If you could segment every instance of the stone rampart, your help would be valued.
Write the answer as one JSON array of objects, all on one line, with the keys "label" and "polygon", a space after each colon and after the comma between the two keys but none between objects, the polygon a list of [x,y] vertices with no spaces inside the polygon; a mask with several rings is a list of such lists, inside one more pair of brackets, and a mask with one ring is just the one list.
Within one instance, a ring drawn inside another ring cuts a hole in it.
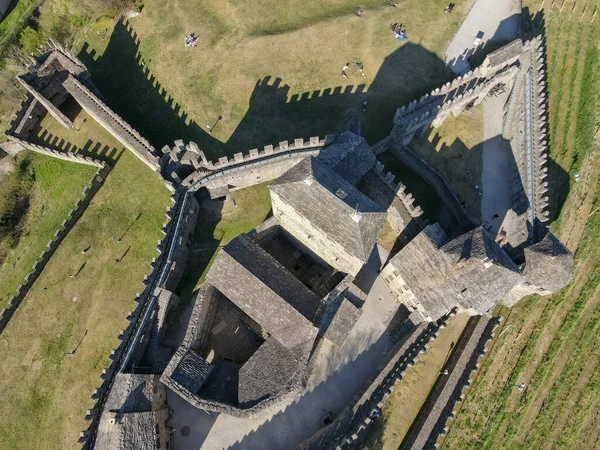
[{"label": "stone rampart", "polygon": [[2,333],[18,307],[41,273],[55,251],[84,212],[94,196],[102,185],[111,168],[108,164],[95,160],[93,165],[97,165],[98,169],[92,178],[88,186],[84,187],[82,194],[84,196],[75,203],[74,208],[69,213],[66,219],[62,221],[60,228],[56,231],[52,240],[48,242],[47,249],[41,253],[39,259],[32,265],[32,271],[25,276],[24,283],[16,288],[17,295],[8,299],[9,308],[0,311],[0,333]]},{"label": "stone rampart", "polygon": [[[246,187],[275,179],[289,169],[301,159],[308,156],[317,156],[322,148],[334,142],[336,135],[327,135],[324,140],[314,136],[307,141],[297,139],[291,144],[287,141],[280,142],[278,146],[269,145],[264,147],[263,150],[251,149],[248,154],[236,153],[233,158],[221,157],[216,163],[206,160],[201,150],[195,165],[199,169],[184,179],[181,184],[192,192],[197,191],[201,186],[210,189],[217,189],[226,186],[233,186],[237,188]],[[191,142],[189,146],[196,145]]]},{"label": "stone rampart", "polygon": [[189,211],[189,204],[191,196],[186,193],[179,194],[175,193],[171,196],[172,206],[168,207],[166,213],[167,222],[163,226],[164,237],[157,242],[158,257],[153,259],[150,265],[151,269],[150,274],[144,277],[142,292],[137,294],[135,300],[137,304],[135,310],[129,312],[128,317],[129,325],[125,330],[121,330],[119,337],[120,343],[118,347],[112,351],[109,357],[110,363],[106,368],[102,370],[100,386],[94,391],[91,397],[95,404],[88,411],[86,419],[89,423],[88,429],[81,432],[79,442],[87,448],[92,447],[96,437],[97,428],[107,396],[117,372],[124,372],[128,369],[139,343],[143,340],[145,332],[152,328],[148,324],[155,316],[160,290],[171,275],[176,256],[185,240],[181,239],[190,223],[183,218]]},{"label": "stone rampart", "polygon": [[470,217],[458,198],[444,177],[425,161],[409,148],[405,146],[392,141],[390,148],[391,153],[399,159],[404,164],[416,173],[434,188],[446,207],[448,207],[453,216],[462,227],[468,228],[479,222]]},{"label": "stone rampart", "polygon": [[39,122],[40,118],[46,113],[46,109],[30,94],[28,93],[25,99],[21,103],[18,111],[13,116],[8,130],[5,134],[8,136],[12,135],[17,137],[26,138],[35,125]]},{"label": "stone rampart", "polygon": [[374,170],[375,173],[390,190],[397,197],[401,200],[406,209],[412,217],[417,217],[421,216],[423,212],[420,206],[414,205],[415,198],[411,194],[406,192],[406,186],[400,182],[394,183],[395,175],[389,171],[384,173],[384,166],[381,162],[377,161]]},{"label": "stone rampart", "polygon": [[160,167],[158,159],[154,154],[155,152],[154,147],[134,129],[100,100],[94,93],[80,82],[74,76],[69,75],[62,85],[74,98],[83,109],[118,140],[154,171],[158,171]]},{"label": "stone rampart", "polygon": [[531,124],[534,137],[533,141],[534,163],[532,177],[534,181],[535,213],[538,222],[547,223],[550,219],[547,175],[548,169],[547,165],[548,159],[548,115],[546,85],[545,48],[543,40],[539,36],[528,44],[532,51],[531,76],[532,86],[531,109]]},{"label": "stone rampart", "polygon": [[384,360],[377,373],[369,380],[365,384],[348,405],[336,418],[331,424],[323,428],[297,446],[294,450],[309,450],[353,448],[365,437],[367,429],[373,421],[372,416],[380,414],[386,398],[392,394],[396,385],[401,382],[408,368],[414,366],[420,355],[425,353],[431,340],[435,340],[439,333],[439,328],[446,326],[446,319],[441,319],[438,324],[421,324],[412,330],[408,336],[397,342]]},{"label": "stone rampart", "polygon": [[402,444],[402,448],[408,448],[415,450],[435,448],[437,440],[446,433],[448,429],[446,425],[447,421],[455,416],[457,406],[465,397],[463,390],[471,385],[474,377],[480,365],[480,359],[487,351],[487,344],[494,335],[495,330],[499,323],[498,319],[481,316],[468,339],[463,345],[459,342],[455,348],[461,353],[456,360],[452,355],[449,360],[455,360],[455,364],[448,375],[440,375],[442,383],[438,380],[437,384],[442,388],[438,390],[435,385],[432,391],[437,397],[432,405],[428,405],[426,417],[422,417],[420,412],[415,421],[416,426],[411,429]]},{"label": "stone rampart", "polygon": [[24,149],[28,149],[37,153],[47,156],[63,160],[102,168],[106,163],[87,156],[83,156],[72,152],[62,152],[29,142],[12,135],[8,135],[9,139],[21,145]]}]

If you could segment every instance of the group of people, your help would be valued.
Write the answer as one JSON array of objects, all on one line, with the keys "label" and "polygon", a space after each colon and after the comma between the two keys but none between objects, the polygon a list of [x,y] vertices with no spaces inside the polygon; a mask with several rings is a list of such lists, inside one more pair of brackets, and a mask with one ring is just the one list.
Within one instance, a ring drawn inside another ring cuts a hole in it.
[{"label": "group of people", "polygon": [[[364,66],[362,62],[356,62],[352,63],[354,67],[356,67],[363,78],[366,78],[366,74],[364,72]],[[346,71],[350,69],[350,64],[348,61],[343,67],[341,73],[342,77],[348,80],[349,78]]]},{"label": "group of people", "polygon": [[390,27],[396,40],[400,41],[405,40],[407,39],[406,32],[406,31],[402,26],[402,24],[394,23],[389,25],[391,26]]},{"label": "group of people", "polygon": [[194,47],[197,45],[197,41],[199,38],[200,37],[194,34],[196,33],[192,33],[188,35],[187,35],[184,40],[184,43],[186,47]]}]

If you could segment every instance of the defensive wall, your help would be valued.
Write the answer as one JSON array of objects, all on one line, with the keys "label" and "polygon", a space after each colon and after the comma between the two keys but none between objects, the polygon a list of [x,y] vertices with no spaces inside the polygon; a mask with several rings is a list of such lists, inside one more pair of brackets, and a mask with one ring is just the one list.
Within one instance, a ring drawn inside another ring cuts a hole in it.
[{"label": "defensive wall", "polygon": [[96,172],[82,192],[82,198],[76,201],[74,208],[70,210],[68,214],[54,234],[54,238],[48,242],[46,250],[41,253],[39,259],[32,265],[32,271],[24,277],[24,284],[20,285],[16,288],[17,295],[9,298],[8,303],[8,308],[0,311],[0,334],[5,328],[20,304],[41,273],[53,254],[75,224],[82,215],[98,190],[99,190],[111,169],[107,163],[77,156],[77,158],[67,160],[75,162],[96,166],[98,168]]},{"label": "defensive wall", "polygon": [[296,446],[294,450],[312,450],[354,448],[366,437],[368,429],[372,423],[374,415],[381,414],[385,399],[392,394],[397,384],[401,382],[408,368],[413,367],[420,355],[424,354],[429,347],[429,343],[439,335],[439,329],[445,327],[448,319],[444,318],[437,323],[421,324],[415,325],[408,321],[399,328],[400,334],[396,336],[397,341],[394,346],[385,357],[376,374],[371,377],[356,394],[345,409],[338,415],[332,423],[322,428],[312,436]]},{"label": "defensive wall", "polygon": [[455,416],[457,404],[461,402],[465,397],[463,390],[471,385],[475,374],[480,366],[480,359],[487,351],[488,342],[493,338],[495,330],[499,323],[498,319],[485,316],[476,316],[471,318],[444,368],[449,372],[440,374],[429,395],[399,448],[415,450],[430,449],[437,447],[436,442],[449,429],[446,425],[447,421]]},{"label": "defensive wall", "polygon": [[179,276],[181,268],[174,269],[179,255],[187,251],[183,248],[188,245],[191,237],[188,228],[192,226],[191,221],[185,220],[185,216],[197,214],[198,206],[192,195],[185,193],[175,193],[171,196],[172,206],[168,207],[166,213],[167,222],[163,226],[164,237],[157,242],[158,257],[152,260],[150,273],[144,277],[142,292],[137,294],[135,300],[137,304],[136,308],[128,314],[129,325],[125,330],[121,330],[119,337],[120,343],[118,347],[112,351],[109,357],[111,363],[102,370],[100,386],[92,394],[93,406],[87,411],[86,418],[89,424],[88,428],[80,433],[79,442],[86,448],[90,448],[94,445],[99,420],[107,397],[117,372],[128,372],[130,363],[135,359],[137,346],[144,340],[148,338],[147,333],[150,321],[154,319],[161,289],[168,282],[175,282],[175,277]]},{"label": "defensive wall", "polygon": [[[267,145],[262,150],[252,149],[245,155],[241,152],[234,154],[233,158],[221,157],[216,163],[208,160],[202,151],[198,150],[195,143],[190,142],[187,147],[187,153],[197,154],[197,158],[190,158],[191,163],[195,167],[195,171],[188,176],[180,183],[192,193],[203,187],[207,188],[212,197],[224,195],[230,189],[239,189],[275,179],[287,171],[303,158],[310,156],[317,156],[321,149],[329,145],[335,141],[336,135],[328,135],[323,139],[312,137],[307,141],[301,138],[295,139],[293,143],[286,141],[281,141],[277,146]],[[168,163],[180,159],[176,150],[182,146],[177,144],[172,150],[167,147],[163,149],[164,155],[161,161],[162,167],[173,167]],[[174,168],[167,173],[163,172],[166,178],[173,179]]]}]

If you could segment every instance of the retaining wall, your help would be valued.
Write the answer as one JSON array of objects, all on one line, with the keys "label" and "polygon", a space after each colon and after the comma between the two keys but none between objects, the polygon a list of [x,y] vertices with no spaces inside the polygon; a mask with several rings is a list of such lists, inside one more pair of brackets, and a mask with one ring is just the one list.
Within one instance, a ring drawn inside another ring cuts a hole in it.
[{"label": "retaining wall", "polygon": [[395,387],[403,378],[407,369],[413,366],[421,354],[424,354],[429,346],[429,342],[439,336],[439,328],[446,327],[446,319],[439,321],[439,326],[435,324],[419,324],[408,337],[398,342],[389,353],[377,374],[367,382],[361,390],[331,424],[321,429],[314,435],[295,447],[295,450],[319,450],[327,448],[335,449],[354,448],[365,438],[374,414],[380,414],[386,398],[392,395]]},{"label": "retaining wall", "polygon": [[462,204],[444,177],[425,161],[409,148],[405,146],[392,141],[390,148],[390,152],[400,160],[404,164],[416,173],[434,188],[446,207],[448,207],[454,217],[463,228],[472,228],[478,221],[469,216]]},{"label": "retaining wall", "polygon": [[18,307],[43,270],[45,266],[55,251],[84,212],[96,193],[102,185],[111,168],[108,164],[94,160],[92,164],[89,160],[84,163],[99,167],[87,187],[84,187],[82,194],[83,198],[77,201],[65,220],[63,220],[59,229],[55,232],[54,237],[47,245],[47,249],[41,253],[39,259],[33,264],[31,272],[25,276],[23,285],[18,286],[16,290],[17,295],[8,299],[9,308],[0,311],[0,333],[2,333]]}]

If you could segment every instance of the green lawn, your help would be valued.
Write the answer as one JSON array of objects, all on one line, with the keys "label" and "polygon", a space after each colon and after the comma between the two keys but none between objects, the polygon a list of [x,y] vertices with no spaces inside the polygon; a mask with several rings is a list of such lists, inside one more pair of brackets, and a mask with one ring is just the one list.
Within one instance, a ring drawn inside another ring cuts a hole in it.
[{"label": "green lawn", "polygon": [[178,288],[178,293],[186,304],[203,281],[206,274],[221,247],[240,234],[249,232],[264,221],[272,208],[267,183],[231,192],[237,206],[233,207],[229,201],[221,211],[222,202],[218,201],[208,202],[209,206],[201,210],[195,232],[186,271]]},{"label": "green lawn", "polygon": [[[550,133],[550,192],[553,212],[561,214],[551,228],[575,255],[575,277],[571,284],[561,292],[549,297],[531,297],[523,300],[510,311],[505,308],[499,312],[507,317],[460,412],[453,423],[444,444],[447,449],[497,448],[574,449],[597,449],[600,442],[598,415],[600,408],[600,348],[597,344],[600,326],[600,176],[599,137],[596,132],[600,114],[598,105],[600,72],[598,41],[598,20],[591,21],[599,2],[585,3],[568,0],[564,2],[546,2],[544,13],[548,70]],[[531,12],[538,11],[541,1],[524,2]],[[567,179],[557,183],[560,170],[569,174]],[[514,387],[524,382],[528,388],[522,394]],[[573,182],[575,173],[579,174],[580,182]]]},{"label": "green lawn", "polygon": [[28,159],[30,163],[30,168],[34,174],[34,181],[30,197],[30,205],[21,237],[16,247],[9,250],[0,268],[0,307],[4,308],[9,297],[16,295],[15,289],[24,282],[24,276],[31,272],[33,263],[38,260],[41,253],[46,250],[48,241],[53,240],[55,231],[60,227],[61,223],[67,216],[77,200],[82,198],[82,190],[90,181],[96,171],[95,167],[64,161],[30,152],[26,152],[19,155],[19,160]]},{"label": "green lawn", "polygon": [[[340,132],[352,109],[367,119],[366,136],[371,143],[389,134],[395,109],[452,78],[442,59],[443,51],[466,14],[465,1],[458,1],[452,16],[442,13],[447,1],[404,0],[395,8],[380,2],[369,1],[363,4],[364,14],[359,18],[355,13],[358,4],[349,0],[327,0],[320,2],[276,2],[272,0],[256,0],[243,2],[190,0],[184,1],[151,0],[145,4],[142,14],[126,24],[119,23],[113,28],[106,23],[99,24],[77,43],[83,48],[78,55],[91,71],[94,81],[113,109],[159,148],[175,139],[194,140],[213,158],[289,139]],[[410,40],[400,44],[392,38],[389,23],[403,21]],[[343,64],[362,60],[367,77],[363,79],[354,68],[349,71],[350,80],[344,80],[340,74]],[[183,37],[194,31],[201,37],[196,48],[184,48]],[[208,135],[206,126],[214,123],[220,114],[223,118],[213,133]],[[362,111],[363,101],[368,101],[367,112]]]},{"label": "green lawn", "polygon": [[425,136],[416,138],[410,143],[410,147],[420,156],[444,176],[461,201],[465,202],[467,211],[472,218],[479,218],[481,214],[481,198],[473,186],[481,184],[481,175],[483,164],[482,154],[483,150],[483,111],[482,106],[478,106],[456,117],[452,114],[440,128],[431,128]]},{"label": "green lawn", "polygon": [[[129,152],[125,152],[84,214],[59,247],[0,337],[0,347],[4,362],[0,366],[0,448],[14,449],[51,448],[59,449],[76,448],[79,431],[86,429],[85,412],[93,403],[89,395],[99,386],[101,369],[107,366],[109,352],[118,345],[119,330],[127,327],[127,312],[135,308],[134,295],[142,290],[142,277],[150,272],[150,259],[157,256],[156,243],[162,237],[161,230],[166,208],[170,204],[169,193],[148,168]],[[123,232],[140,212],[143,214],[119,244],[110,238]],[[75,356],[62,355],[74,348],[84,338]],[[75,279],[68,278],[85,263],[85,267]],[[129,248],[129,252],[119,264],[114,262]],[[85,256],[80,251],[89,247]]]}]

